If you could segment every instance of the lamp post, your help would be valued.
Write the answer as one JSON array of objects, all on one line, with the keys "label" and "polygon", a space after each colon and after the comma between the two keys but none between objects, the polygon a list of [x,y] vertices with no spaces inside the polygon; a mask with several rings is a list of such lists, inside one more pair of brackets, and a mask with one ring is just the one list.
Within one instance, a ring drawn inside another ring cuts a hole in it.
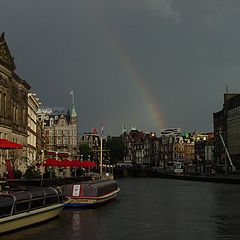
[{"label": "lamp post", "polygon": [[43,169],[44,155],[44,150],[41,150],[41,187],[43,183]]}]

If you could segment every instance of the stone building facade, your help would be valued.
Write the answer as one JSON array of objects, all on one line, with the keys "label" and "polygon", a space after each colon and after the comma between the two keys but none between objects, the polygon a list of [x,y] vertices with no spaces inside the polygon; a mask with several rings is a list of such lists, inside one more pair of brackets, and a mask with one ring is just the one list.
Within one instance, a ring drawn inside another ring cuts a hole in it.
[{"label": "stone building facade", "polygon": [[[22,157],[26,152],[27,141],[28,115],[28,92],[30,89],[30,85],[23,79],[19,77],[15,71],[16,67],[14,61],[14,59],[11,54],[5,39],[4,33],[2,33],[0,37],[0,138],[4,138],[10,140],[14,142],[23,144],[24,148],[23,150],[13,151],[15,150],[8,151],[8,157],[13,159],[18,156]],[[1,162],[1,166],[5,164],[4,162]]]},{"label": "stone building facade", "polygon": [[43,108],[39,109],[38,114],[39,121],[43,123],[44,134],[45,143],[44,143],[46,151],[52,151],[58,153],[69,153],[69,157],[74,158],[74,159],[79,158],[78,130],[77,114],[74,106],[72,106],[72,110],[65,113],[63,108]]}]

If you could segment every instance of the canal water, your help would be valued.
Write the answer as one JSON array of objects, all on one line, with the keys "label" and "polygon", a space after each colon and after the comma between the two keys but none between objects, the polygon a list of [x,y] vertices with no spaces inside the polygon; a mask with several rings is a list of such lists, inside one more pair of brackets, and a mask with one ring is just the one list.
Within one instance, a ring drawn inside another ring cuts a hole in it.
[{"label": "canal water", "polygon": [[92,209],[76,211],[70,211],[64,210],[58,218],[43,224],[26,229],[6,235],[0,236],[0,240],[135,240],[158,239],[168,240],[187,239],[197,240],[212,239],[240,239],[240,185],[235,185],[214,183],[196,182],[155,178],[157,179],[145,178],[123,178],[118,180],[121,190],[120,194],[117,200],[109,204],[96,209]]}]

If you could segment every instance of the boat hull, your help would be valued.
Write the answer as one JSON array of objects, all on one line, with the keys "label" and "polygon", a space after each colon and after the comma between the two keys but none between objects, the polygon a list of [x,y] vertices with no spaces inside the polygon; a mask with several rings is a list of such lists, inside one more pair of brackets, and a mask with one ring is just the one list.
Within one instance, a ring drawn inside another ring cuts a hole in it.
[{"label": "boat hull", "polygon": [[99,197],[81,197],[69,198],[69,202],[65,204],[65,207],[70,208],[76,208],[89,207],[93,207],[107,203],[115,199],[116,199],[117,196],[120,190],[119,187],[118,189],[106,195]]},{"label": "boat hull", "polygon": [[30,211],[31,212],[26,212],[19,214],[7,217],[0,219],[0,234],[15,230],[22,228],[42,222],[49,220],[59,215],[62,210],[64,207],[64,203],[60,204],[57,204],[50,206]]}]

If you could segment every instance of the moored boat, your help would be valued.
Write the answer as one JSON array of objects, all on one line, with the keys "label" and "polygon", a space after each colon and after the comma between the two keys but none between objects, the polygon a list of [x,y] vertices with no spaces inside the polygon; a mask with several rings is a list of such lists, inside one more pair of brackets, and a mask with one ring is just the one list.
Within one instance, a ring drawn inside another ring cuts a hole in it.
[{"label": "moored boat", "polygon": [[61,190],[57,188],[48,187],[44,188],[38,187],[40,188],[30,188],[19,191],[9,192],[6,194],[0,194],[0,234],[18,229],[49,220],[59,215],[64,206],[64,197]]},{"label": "moored boat", "polygon": [[99,179],[101,180],[96,180],[66,185],[62,187],[63,194],[70,200],[64,205],[67,207],[74,207],[72,208],[81,207],[94,207],[98,205],[103,204],[115,199],[117,196],[120,190],[116,181],[114,180],[107,180]]}]

